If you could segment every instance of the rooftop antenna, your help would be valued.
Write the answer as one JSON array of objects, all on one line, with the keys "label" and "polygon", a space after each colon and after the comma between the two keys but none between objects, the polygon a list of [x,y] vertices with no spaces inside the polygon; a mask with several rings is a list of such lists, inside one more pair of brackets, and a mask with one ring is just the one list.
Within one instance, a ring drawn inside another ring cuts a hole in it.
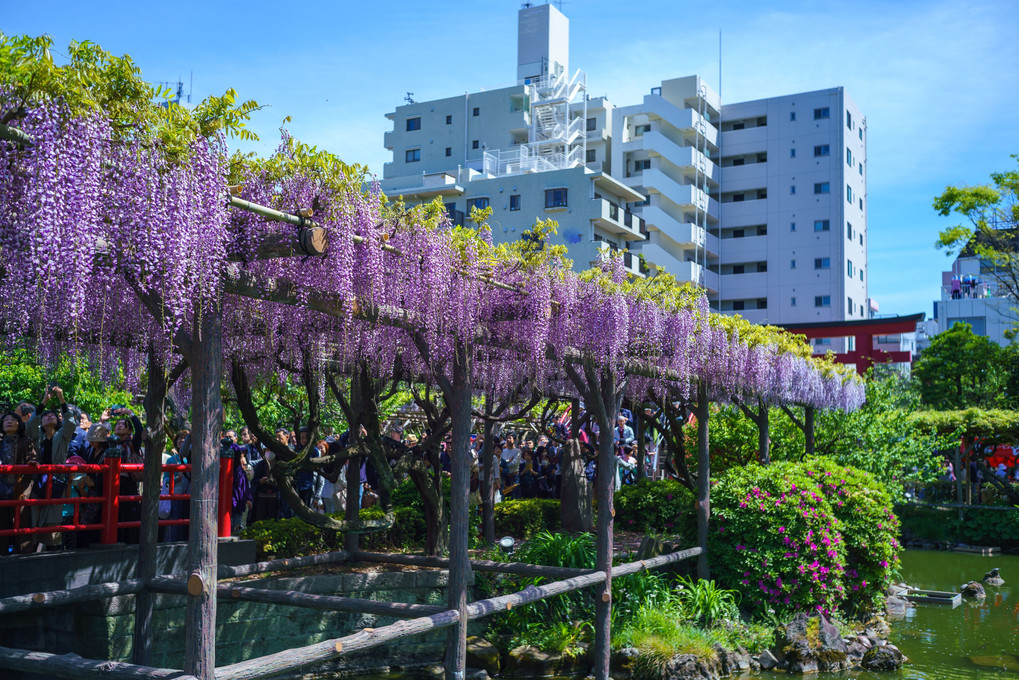
[{"label": "rooftop antenna", "polygon": [[533,3],[529,2],[524,2],[522,5],[522,9],[527,9],[532,7],[533,5]]},{"label": "rooftop antenna", "polygon": [[405,95],[404,99],[407,103],[412,105],[416,103],[414,99],[413,98],[413,94],[415,93],[407,91],[406,96]]}]

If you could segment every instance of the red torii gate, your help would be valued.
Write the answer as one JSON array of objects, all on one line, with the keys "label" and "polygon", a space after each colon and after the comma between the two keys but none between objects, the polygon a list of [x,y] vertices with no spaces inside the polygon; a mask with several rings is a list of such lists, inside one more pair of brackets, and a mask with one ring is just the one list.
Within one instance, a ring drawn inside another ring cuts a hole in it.
[{"label": "red torii gate", "polygon": [[835,354],[836,361],[845,364],[855,364],[857,372],[862,375],[876,363],[907,363],[912,361],[911,353],[907,351],[886,351],[874,348],[873,337],[878,336],[915,332],[917,323],[925,320],[925,312],[910,315],[849,321],[816,322],[783,325],[784,330],[803,335],[809,339],[851,337],[855,337],[855,350],[848,352]]}]

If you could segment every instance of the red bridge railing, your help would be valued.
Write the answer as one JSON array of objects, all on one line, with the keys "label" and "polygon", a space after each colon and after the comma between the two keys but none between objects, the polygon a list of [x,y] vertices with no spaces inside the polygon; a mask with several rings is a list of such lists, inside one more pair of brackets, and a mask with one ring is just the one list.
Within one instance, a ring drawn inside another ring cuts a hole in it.
[{"label": "red bridge railing", "polygon": [[[119,521],[119,508],[122,503],[141,503],[142,495],[121,495],[121,474],[142,473],[145,465],[138,463],[122,463],[120,458],[108,457],[101,465],[0,465],[0,475],[33,476],[37,485],[41,476],[45,475],[43,498],[0,500],[0,509],[13,508],[12,528],[0,530],[0,536],[21,536],[55,532],[100,531],[100,544],[116,544],[118,529],[140,528],[140,520]],[[233,459],[224,456],[220,461],[219,478],[219,537],[228,537],[232,534],[230,514],[232,503]],[[73,505],[72,522],[43,526],[22,526],[23,507],[60,506]],[[103,475],[103,493],[96,496],[71,496],[71,476],[75,474]],[[175,494],[175,473],[191,471],[191,464],[177,465],[163,464],[161,469],[164,474],[169,473],[168,493],[159,495],[160,501],[190,501],[190,493]],[[81,505],[101,505],[100,522],[85,524],[80,521]],[[55,475],[67,475],[63,496],[52,497]],[[158,526],[189,525],[190,519],[159,519]]]}]

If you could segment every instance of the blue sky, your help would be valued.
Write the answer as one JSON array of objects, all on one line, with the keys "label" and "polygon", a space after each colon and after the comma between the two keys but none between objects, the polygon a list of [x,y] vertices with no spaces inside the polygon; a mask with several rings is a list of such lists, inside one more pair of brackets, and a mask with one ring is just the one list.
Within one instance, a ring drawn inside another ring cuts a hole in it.
[{"label": "blue sky", "polygon": [[[571,22],[571,69],[584,68],[592,95],[607,95],[615,105],[632,104],[663,79],[698,74],[717,85],[719,29],[722,33],[722,101],[742,101],[842,85],[866,114],[868,123],[869,289],[884,313],[930,312],[949,258],[932,247],[938,230],[953,223],[933,213],[931,201],[949,183],[983,184],[991,171],[1016,167],[1008,155],[1019,152],[1019,1],[935,2],[858,0],[854,2],[726,2],[571,0],[561,6]],[[111,52],[131,54],[149,81],[192,81],[195,100],[230,87],[265,106],[252,125],[264,140],[253,147],[264,154],[275,146],[277,126],[288,115],[293,135],[380,173],[389,156],[383,147],[383,133],[392,127],[383,115],[400,104],[408,90],[422,101],[511,84],[515,77],[516,13],[521,4],[511,0],[431,3],[393,1],[361,2],[222,3],[210,2],[0,2],[0,32],[53,35],[58,53],[73,39],[95,41]]]}]

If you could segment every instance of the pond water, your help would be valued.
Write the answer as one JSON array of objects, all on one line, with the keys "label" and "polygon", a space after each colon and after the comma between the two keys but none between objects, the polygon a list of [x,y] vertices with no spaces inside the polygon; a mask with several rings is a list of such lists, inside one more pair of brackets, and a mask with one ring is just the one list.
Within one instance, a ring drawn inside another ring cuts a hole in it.
[{"label": "pond water", "polygon": [[[917,606],[908,610],[905,619],[890,622],[892,629],[890,639],[910,660],[901,673],[892,675],[859,671],[836,674],[818,674],[818,680],[833,680],[837,678],[855,678],[861,680],[900,678],[904,680],[1019,680],[1019,556],[1010,555],[987,557],[965,553],[913,550],[902,555],[902,580],[916,588],[958,592],[961,585],[972,580],[980,580],[987,571],[997,566],[1006,582],[1001,588],[986,587],[987,597],[983,603],[963,603],[955,609],[936,605]],[[784,674],[762,673],[760,677],[770,680],[791,677]]]}]

